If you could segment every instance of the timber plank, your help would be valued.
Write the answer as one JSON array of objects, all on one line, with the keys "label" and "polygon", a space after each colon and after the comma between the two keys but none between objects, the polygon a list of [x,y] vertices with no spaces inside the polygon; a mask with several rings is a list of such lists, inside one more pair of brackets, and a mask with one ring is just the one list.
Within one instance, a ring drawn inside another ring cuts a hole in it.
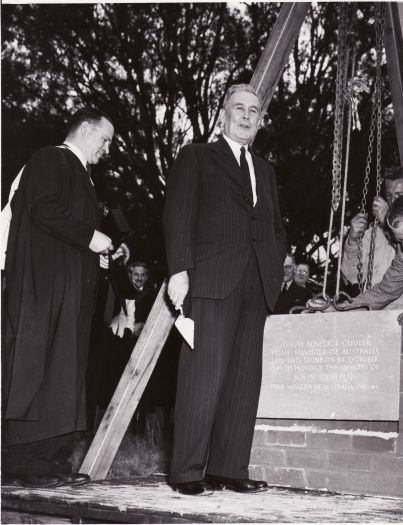
[{"label": "timber plank", "polygon": [[174,322],[176,317],[168,305],[166,297],[166,282],[164,282],[160,290],[138,340],[109,405],[99,426],[97,432],[80,469],[81,473],[87,474],[94,480],[104,479],[108,472],[123,438],[132,417],[136,409]]},{"label": "timber plank", "polygon": [[282,5],[278,18],[268,40],[252,78],[250,84],[261,96],[263,100],[262,113],[266,112],[285,67],[289,59],[290,53],[299,33],[307,12],[312,3],[309,2],[285,2]]},{"label": "timber plank", "polygon": [[403,5],[395,2],[388,2],[386,5],[385,34],[384,32],[385,47],[392,99],[398,146],[400,160],[400,164],[403,165],[403,40],[402,31]]},{"label": "timber plank", "polygon": [[171,490],[165,481],[156,478],[150,479],[140,478],[129,483],[103,482],[96,482],[80,487],[59,487],[51,489],[2,488],[2,502],[3,512],[19,511],[23,513],[52,514],[62,518],[69,517],[76,522],[131,523],[313,523],[338,523],[401,522],[403,518],[403,500],[398,498],[369,497],[360,495],[338,494],[314,491],[299,491],[272,487],[266,492],[255,494],[239,494],[228,491],[219,491],[210,496],[195,497],[183,496]]}]

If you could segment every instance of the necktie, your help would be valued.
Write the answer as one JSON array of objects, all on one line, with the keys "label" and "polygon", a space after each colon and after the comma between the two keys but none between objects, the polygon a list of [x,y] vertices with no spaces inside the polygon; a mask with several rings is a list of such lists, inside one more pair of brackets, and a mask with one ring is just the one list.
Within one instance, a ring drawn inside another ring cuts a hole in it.
[{"label": "necktie", "polygon": [[247,201],[251,204],[253,204],[253,197],[251,183],[249,167],[247,162],[246,157],[245,147],[241,147],[240,163],[240,167],[242,176],[242,183],[244,195]]},{"label": "necktie", "polygon": [[282,289],[281,290],[281,294],[283,295],[287,292],[288,288],[286,283],[283,283]]}]

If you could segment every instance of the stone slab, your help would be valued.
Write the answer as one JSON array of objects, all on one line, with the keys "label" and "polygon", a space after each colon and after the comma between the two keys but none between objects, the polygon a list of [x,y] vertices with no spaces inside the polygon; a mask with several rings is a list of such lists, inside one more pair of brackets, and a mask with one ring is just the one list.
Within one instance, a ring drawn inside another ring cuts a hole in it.
[{"label": "stone slab", "polygon": [[391,310],[385,311],[361,311],[269,316],[265,326],[263,352],[263,378],[258,413],[258,418],[315,419],[368,420],[399,420],[399,400],[401,329],[397,321],[399,312]]}]

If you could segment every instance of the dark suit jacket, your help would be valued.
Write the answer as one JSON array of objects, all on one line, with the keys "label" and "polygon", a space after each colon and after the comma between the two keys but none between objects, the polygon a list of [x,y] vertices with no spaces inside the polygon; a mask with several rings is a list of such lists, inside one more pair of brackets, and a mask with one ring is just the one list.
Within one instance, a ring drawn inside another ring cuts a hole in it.
[{"label": "dark suit jacket", "polygon": [[275,314],[288,314],[291,308],[297,306],[304,306],[308,300],[312,298],[312,292],[308,289],[300,286],[293,281],[285,293],[281,292],[279,296],[273,312]]},{"label": "dark suit jacket", "polygon": [[190,277],[190,296],[218,299],[228,296],[241,279],[253,247],[258,263],[267,305],[271,310],[274,306],[281,286],[283,275],[283,264],[286,251],[285,235],[279,209],[277,188],[274,170],[266,161],[252,154],[256,177],[257,193],[257,204],[253,208],[245,199],[242,191],[240,167],[225,139],[221,137],[217,142],[205,144],[191,144],[184,147],[179,154],[168,179],[164,215],[164,225],[168,266],[171,275],[188,269]]}]

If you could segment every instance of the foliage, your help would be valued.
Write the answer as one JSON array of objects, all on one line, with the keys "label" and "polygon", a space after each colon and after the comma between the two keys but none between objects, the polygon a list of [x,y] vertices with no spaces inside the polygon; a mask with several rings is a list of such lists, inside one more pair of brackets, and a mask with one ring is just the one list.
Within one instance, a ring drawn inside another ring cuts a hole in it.
[{"label": "foliage", "polygon": [[[116,139],[108,162],[95,171],[97,188],[101,198],[113,206],[122,206],[136,234],[136,246],[144,257],[155,262],[163,275],[164,269],[164,253],[160,219],[162,211],[165,179],[180,147],[187,141],[207,141],[217,133],[218,109],[228,86],[235,81],[249,81],[281,7],[279,3],[256,3],[235,8],[224,3],[166,4],[144,4],[4,5],[2,12],[3,54],[2,67],[3,89],[3,145],[4,187],[6,191],[18,169],[38,146],[62,142],[65,121],[73,109],[82,104],[91,104],[100,107],[112,115],[116,124]],[[318,3],[312,7],[265,119],[265,126],[256,138],[256,148],[274,163],[278,174],[282,207],[290,242],[299,255],[312,255],[325,243],[330,197],[334,91],[336,69],[337,3]],[[354,29],[357,43],[357,58],[364,76],[373,77],[373,54],[372,5],[361,3]],[[367,95],[361,99],[360,114],[364,131],[353,136],[352,182],[350,191],[351,211],[359,200],[371,102]],[[393,123],[388,112],[384,130],[385,162],[391,166],[397,159]],[[391,103],[385,80],[385,108]]]}]

